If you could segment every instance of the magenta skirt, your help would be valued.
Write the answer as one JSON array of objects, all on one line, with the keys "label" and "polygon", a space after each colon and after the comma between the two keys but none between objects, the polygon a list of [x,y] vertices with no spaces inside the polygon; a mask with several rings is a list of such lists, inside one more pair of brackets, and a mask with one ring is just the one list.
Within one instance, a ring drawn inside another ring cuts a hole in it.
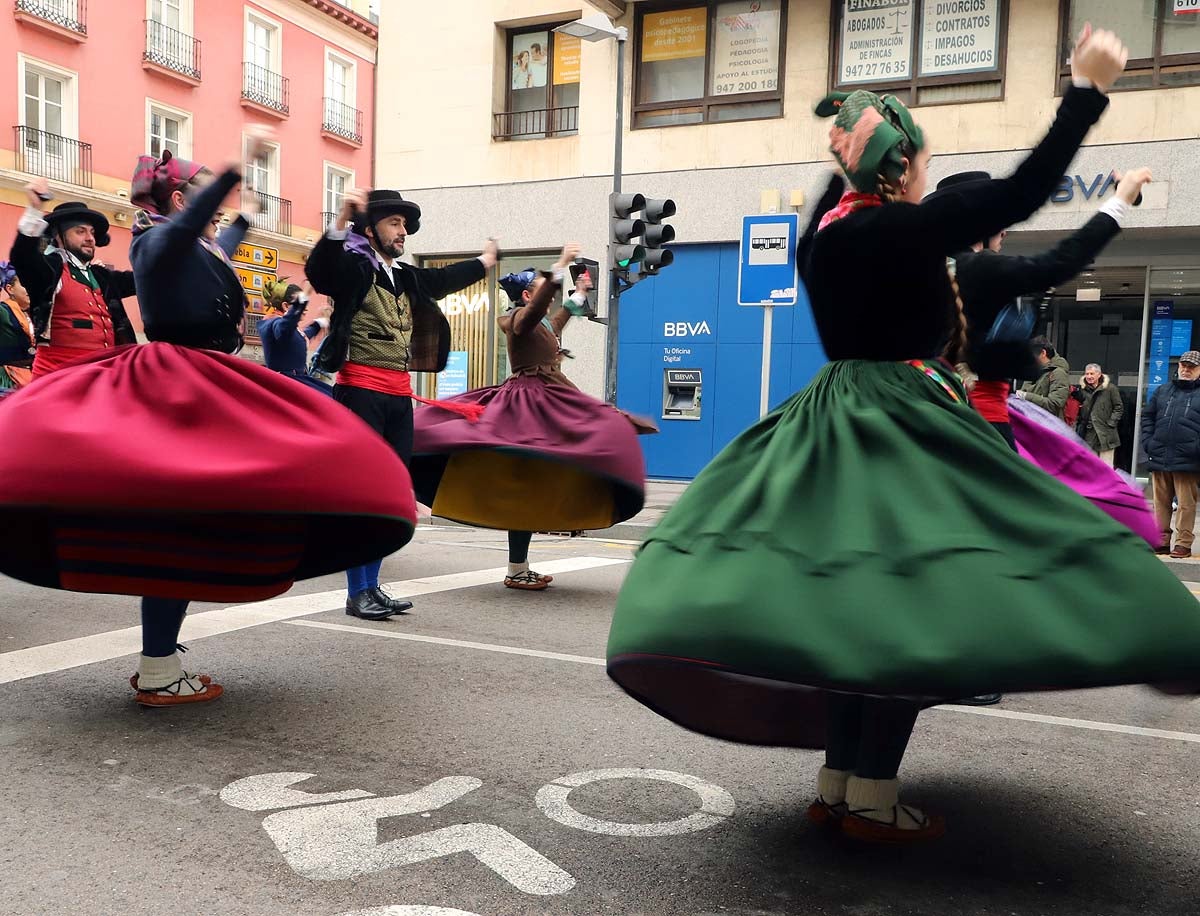
[{"label": "magenta skirt", "polygon": [[1064,423],[1045,410],[1022,399],[1009,398],[1010,422],[1019,453],[1046,472],[1086,498],[1113,518],[1147,541],[1153,547],[1159,547],[1161,537],[1153,510],[1132,477],[1110,467],[1097,456],[1086,443]]}]

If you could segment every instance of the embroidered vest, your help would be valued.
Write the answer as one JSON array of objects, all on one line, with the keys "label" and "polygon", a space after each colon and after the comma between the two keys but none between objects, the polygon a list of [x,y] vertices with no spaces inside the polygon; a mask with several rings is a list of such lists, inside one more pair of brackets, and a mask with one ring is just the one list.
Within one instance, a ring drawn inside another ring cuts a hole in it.
[{"label": "embroidered vest", "polygon": [[60,288],[52,305],[48,334],[51,345],[56,346],[93,350],[115,346],[115,336],[111,315],[101,290],[89,284],[87,275],[72,269],[70,264],[64,259]]},{"label": "embroidered vest", "polygon": [[401,371],[408,371],[413,322],[408,296],[402,292],[398,295],[379,283],[376,275],[361,307],[352,320],[348,360],[364,365]]}]

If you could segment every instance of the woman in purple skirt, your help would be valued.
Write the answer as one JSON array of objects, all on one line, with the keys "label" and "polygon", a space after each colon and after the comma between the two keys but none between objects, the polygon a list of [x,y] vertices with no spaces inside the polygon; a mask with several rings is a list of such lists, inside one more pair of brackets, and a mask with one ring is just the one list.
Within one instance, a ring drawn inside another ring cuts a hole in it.
[{"label": "woman in purple skirt", "polygon": [[632,417],[580,391],[562,372],[561,333],[572,315],[582,314],[591,278],[581,277],[576,291],[551,318],[548,311],[579,251],[578,244],[568,244],[549,273],[529,269],[500,280],[514,307],[497,320],[505,336],[512,376],[501,385],[478,389],[447,401],[476,404],[486,409],[476,422],[435,406],[420,407],[414,415],[414,452],[411,467],[417,498],[438,516],[476,526],[509,530],[509,563],[504,585],[515,589],[544,590],[553,579],[529,569],[528,550],[534,530],[570,531],[605,528],[638,514],[644,503],[644,462],[636,433],[658,431],[651,422]]}]

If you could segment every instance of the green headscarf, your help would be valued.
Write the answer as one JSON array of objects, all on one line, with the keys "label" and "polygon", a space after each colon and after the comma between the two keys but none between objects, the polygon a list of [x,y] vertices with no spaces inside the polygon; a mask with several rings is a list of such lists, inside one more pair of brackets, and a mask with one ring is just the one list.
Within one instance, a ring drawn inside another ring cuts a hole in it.
[{"label": "green headscarf", "polygon": [[902,102],[890,95],[882,97],[870,91],[858,90],[850,93],[831,93],[816,106],[815,113],[820,117],[837,117],[830,132],[831,142],[830,150],[855,189],[863,193],[878,193],[880,173],[890,180],[897,180],[903,171],[903,159],[908,149],[919,151],[924,145],[923,134]]}]

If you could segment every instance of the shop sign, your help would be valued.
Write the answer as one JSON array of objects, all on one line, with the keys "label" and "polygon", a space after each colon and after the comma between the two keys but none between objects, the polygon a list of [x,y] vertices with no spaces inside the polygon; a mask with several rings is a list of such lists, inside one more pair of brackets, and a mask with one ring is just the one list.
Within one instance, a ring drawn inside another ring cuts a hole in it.
[{"label": "shop sign", "polygon": [[691,8],[654,13],[644,15],[641,45],[641,62],[646,63],[704,57],[706,48],[708,7]]},{"label": "shop sign", "polygon": [[1114,190],[1118,183],[1115,173],[1110,171],[1106,174],[1102,173],[1087,177],[1079,175],[1067,175],[1063,177],[1050,198],[1053,203],[1066,203],[1075,199],[1077,193],[1087,200],[1103,198],[1110,190]]},{"label": "shop sign", "polygon": [[839,83],[843,85],[901,80],[911,78],[914,0],[844,0],[841,26]]},{"label": "shop sign", "polygon": [[1000,31],[999,26],[999,0],[924,0],[922,23],[921,76],[938,76],[996,70],[998,65]]},{"label": "shop sign", "polygon": [[751,92],[775,91],[778,87],[780,23],[780,0],[739,0],[720,4],[717,8],[714,30],[712,74],[712,95],[716,96]]},{"label": "shop sign", "polygon": [[1173,0],[1173,15],[1200,14],[1200,0]]}]

